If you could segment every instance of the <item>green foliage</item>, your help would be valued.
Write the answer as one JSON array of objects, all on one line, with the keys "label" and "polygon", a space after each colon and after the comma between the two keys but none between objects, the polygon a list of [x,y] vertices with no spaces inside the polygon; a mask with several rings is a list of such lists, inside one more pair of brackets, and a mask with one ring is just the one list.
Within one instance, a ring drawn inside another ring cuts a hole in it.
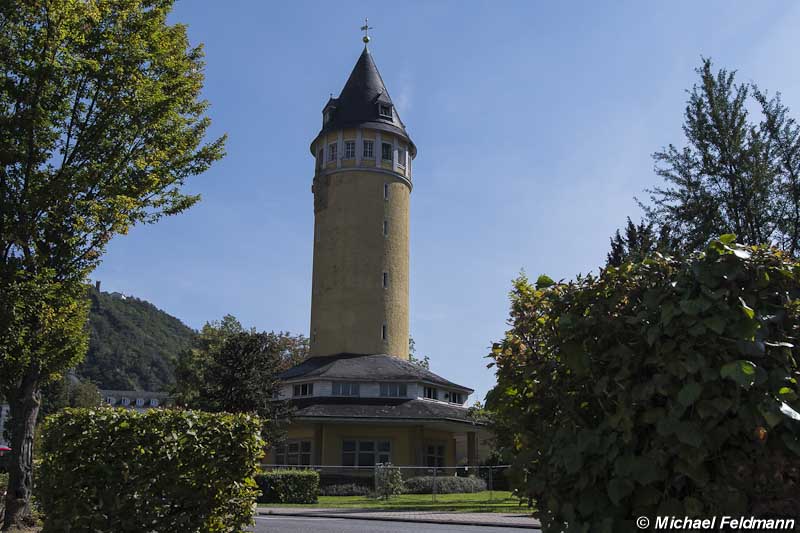
[{"label": "green foliage", "polygon": [[44,426],[41,473],[39,477],[39,497],[45,516],[45,532],[177,532],[195,533],[227,532],[243,532],[251,522],[257,490],[253,479],[264,444],[259,435],[261,422],[254,416],[170,410],[153,410],[143,413],[122,409],[74,409],[68,408],[48,418]]},{"label": "green foliage", "polygon": [[619,229],[611,239],[611,249],[607,256],[606,266],[618,267],[627,262],[639,262],[655,252],[673,249],[676,244],[670,239],[668,227],[661,227],[657,235],[654,222],[634,224],[628,216],[626,225],[622,234]]},{"label": "green foliage", "polygon": [[403,493],[404,485],[401,470],[389,463],[384,464],[375,465],[375,493],[378,498],[389,499],[391,496]]},{"label": "green foliage", "polygon": [[264,472],[256,476],[256,481],[261,492],[258,503],[317,503],[319,491],[319,473],[313,470],[282,469]]},{"label": "green foliage", "polygon": [[343,483],[344,484],[321,485],[319,492],[320,496],[367,496],[370,492],[370,488],[365,485],[356,483]]},{"label": "green foliage", "polygon": [[631,517],[665,515],[701,517],[775,512],[800,506],[796,487],[800,479],[800,394],[797,339],[800,332],[800,265],[774,249],[738,246],[730,234],[683,262],[659,255],[566,283],[536,289],[523,277],[517,280],[512,293],[511,328],[493,350],[499,384],[488,397],[494,413],[497,435],[504,448],[514,451],[513,482],[520,496],[536,500],[544,532],[611,532],[634,530]]},{"label": "green foliage", "polygon": [[165,391],[175,384],[175,367],[180,353],[190,348],[198,334],[179,320],[160,310],[150,303],[133,297],[122,297],[93,289],[90,291],[91,305],[89,320],[90,341],[86,358],[76,371],[79,376],[97,383],[103,389]]},{"label": "green foliage", "polygon": [[289,406],[287,402],[273,399],[280,386],[277,376],[280,372],[302,360],[308,354],[308,342],[304,336],[295,336],[282,332],[259,333],[254,330],[244,330],[236,319],[229,315],[220,323],[206,325],[201,332],[196,348],[182,352],[177,372],[178,380],[176,393],[179,403],[208,411],[253,412],[268,421],[264,428],[265,439],[274,444],[282,439],[283,430],[278,421],[288,420]]},{"label": "green foliage", "polygon": [[657,174],[665,180],[665,185],[648,191],[652,204],[640,204],[646,212],[646,222],[661,234],[670,233],[673,252],[688,253],[702,249],[709,240],[721,234],[732,233],[747,244],[773,244],[793,256],[800,254],[800,127],[778,95],[770,98],[753,83],[736,84],[735,73],[723,70],[713,73],[711,61],[706,58],[697,72],[701,80],[690,91],[685,111],[683,129],[686,145],[679,148],[671,144],[654,154]]},{"label": "green foliage", "polygon": [[416,354],[416,346],[415,341],[413,337],[409,336],[409,344],[408,348],[409,356],[409,362],[414,364],[425,369],[430,369],[430,358],[426,355],[419,358]]},{"label": "green foliage", "polygon": [[404,484],[403,493],[410,494],[431,494],[435,493],[440,494],[475,493],[487,490],[487,485],[485,480],[481,478],[473,476],[449,476],[420,476],[407,479]]},{"label": "green foliage", "polygon": [[39,420],[43,420],[47,416],[65,407],[99,407],[102,403],[101,395],[96,385],[88,381],[81,381],[73,375],[67,375],[61,379],[50,384],[42,389],[42,403],[39,412]]}]

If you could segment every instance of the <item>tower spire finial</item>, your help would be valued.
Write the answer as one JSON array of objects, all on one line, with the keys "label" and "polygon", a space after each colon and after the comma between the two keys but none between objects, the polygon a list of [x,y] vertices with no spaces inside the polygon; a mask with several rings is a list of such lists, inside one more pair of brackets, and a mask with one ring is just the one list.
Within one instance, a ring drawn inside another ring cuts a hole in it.
[{"label": "tower spire finial", "polygon": [[360,28],[365,33],[363,37],[362,36],[362,40],[365,44],[365,46],[370,42],[370,38],[368,34],[368,31],[373,28],[369,26],[368,22],[368,18],[365,18],[365,25]]}]

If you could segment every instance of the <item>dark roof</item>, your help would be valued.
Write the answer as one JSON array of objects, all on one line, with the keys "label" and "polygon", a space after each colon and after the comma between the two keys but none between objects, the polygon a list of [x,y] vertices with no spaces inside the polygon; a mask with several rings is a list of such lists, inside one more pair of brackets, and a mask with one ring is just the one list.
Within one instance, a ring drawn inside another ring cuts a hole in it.
[{"label": "dark roof", "polygon": [[351,399],[341,398],[311,398],[304,400],[296,400],[292,402],[297,408],[292,415],[293,419],[308,418],[390,419],[423,420],[447,420],[480,425],[480,423],[468,417],[468,408],[432,401],[415,399],[403,400],[356,398]]},{"label": "dark roof", "polygon": [[[333,107],[332,118],[323,128],[320,133],[347,128],[366,127],[394,133],[403,137],[409,142],[409,147],[412,157],[416,155],[416,148],[406,130],[394,106],[369,50],[366,45],[338,98],[331,98],[324,108]],[[379,103],[390,105],[394,108],[391,119],[379,115]]]},{"label": "dark roof", "polygon": [[400,381],[424,381],[474,392],[470,388],[451,382],[420,366],[394,356],[384,354],[368,355],[345,354],[312,357],[278,375],[281,380],[290,380],[306,378],[315,378],[337,380],[343,379],[377,381],[385,380]]}]

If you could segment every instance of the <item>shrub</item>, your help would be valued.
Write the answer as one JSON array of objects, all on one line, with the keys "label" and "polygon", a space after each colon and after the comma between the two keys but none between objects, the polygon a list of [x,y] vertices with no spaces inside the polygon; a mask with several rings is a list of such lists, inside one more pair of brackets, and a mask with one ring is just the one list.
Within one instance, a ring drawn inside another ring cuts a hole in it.
[{"label": "shrub", "polygon": [[798,335],[800,328],[800,264],[771,249],[736,245],[733,236],[723,236],[701,253],[681,262],[657,255],[640,263],[602,270],[598,276],[579,277],[575,282],[557,283],[542,276],[534,287],[523,277],[517,280],[512,295],[511,327],[504,341],[493,348],[499,385],[488,395],[501,445],[514,451],[514,483],[520,495],[536,500],[543,531],[578,531],[611,532],[635,530],[632,520],[638,516],[685,516],[744,515],[798,508],[797,474],[800,457],[800,415],[798,411]]},{"label": "shrub", "polygon": [[263,442],[260,437],[261,421],[252,415],[168,410],[153,410],[143,413],[122,409],[99,408],[95,409],[65,409],[46,419],[42,445],[43,458],[38,483],[40,502],[45,515],[44,532],[83,532],[114,533],[143,532],[241,532],[252,522],[253,506],[257,492],[253,478],[259,457],[263,452]]},{"label": "shrub", "polygon": [[370,492],[370,488],[366,486],[353,483],[346,484],[337,484],[325,486],[321,486],[318,493],[322,496],[367,496]]},{"label": "shrub", "polygon": [[389,463],[376,465],[375,470],[375,491],[378,498],[388,499],[391,496],[403,493],[404,484],[401,472],[399,468],[393,466]]},{"label": "shrub", "polygon": [[478,477],[470,476],[466,477],[450,476],[420,476],[407,479],[404,484],[404,492],[408,494],[430,494],[434,493],[434,482],[436,487],[435,492],[439,494],[470,493],[481,492],[487,490],[486,481]]},{"label": "shrub", "polygon": [[258,503],[317,503],[319,490],[319,473],[313,470],[282,469],[264,472],[256,476],[256,481],[261,492]]}]

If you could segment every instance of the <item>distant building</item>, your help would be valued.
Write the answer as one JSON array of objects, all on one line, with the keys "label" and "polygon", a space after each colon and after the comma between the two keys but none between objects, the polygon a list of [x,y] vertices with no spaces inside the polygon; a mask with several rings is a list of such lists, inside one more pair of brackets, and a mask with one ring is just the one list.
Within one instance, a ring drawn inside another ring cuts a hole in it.
[{"label": "distant building", "polygon": [[100,390],[101,397],[104,404],[114,407],[120,407],[132,409],[141,412],[152,409],[172,406],[174,403],[168,392],[161,392],[142,391],[126,390]]}]

